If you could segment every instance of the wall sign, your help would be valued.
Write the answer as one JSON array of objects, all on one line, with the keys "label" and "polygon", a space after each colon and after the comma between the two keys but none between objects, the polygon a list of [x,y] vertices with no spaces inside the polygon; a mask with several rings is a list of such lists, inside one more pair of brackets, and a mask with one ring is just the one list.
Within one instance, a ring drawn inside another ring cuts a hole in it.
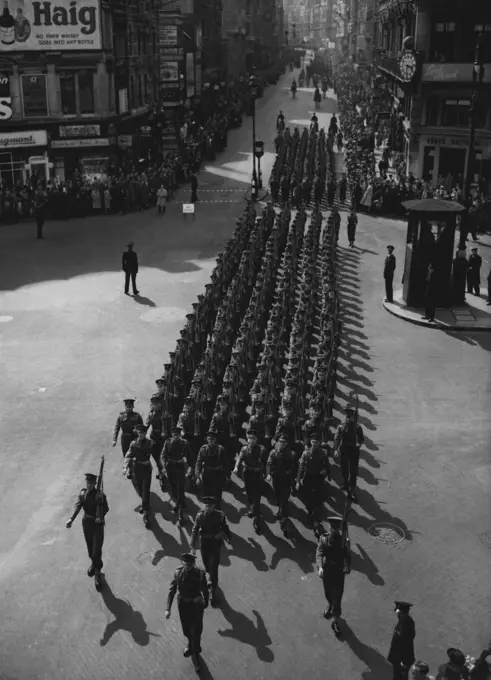
[{"label": "wall sign", "polygon": [[95,138],[93,139],[71,139],[51,140],[51,148],[81,148],[106,147],[110,145],[109,138]]},{"label": "wall sign", "polygon": [[43,130],[35,130],[37,131],[15,132],[10,132],[0,133],[0,149],[39,146],[47,146],[48,142],[48,138],[47,131]]},{"label": "wall sign", "polygon": [[82,137],[100,137],[101,132],[100,129],[100,125],[60,125],[59,128],[59,135],[61,138]]},{"label": "wall sign", "polygon": [[11,119],[13,114],[11,106],[10,85],[9,75],[0,74],[0,121],[5,121]]}]

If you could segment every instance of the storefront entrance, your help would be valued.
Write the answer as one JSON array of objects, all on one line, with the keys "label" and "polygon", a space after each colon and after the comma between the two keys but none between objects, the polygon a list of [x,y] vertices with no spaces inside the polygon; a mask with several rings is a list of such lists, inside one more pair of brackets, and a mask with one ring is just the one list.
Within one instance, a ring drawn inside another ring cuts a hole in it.
[{"label": "storefront entrance", "polygon": [[440,177],[446,177],[449,172],[454,177],[454,182],[458,181],[458,176],[463,177],[465,164],[466,149],[456,148],[440,147],[440,153],[438,173]]}]

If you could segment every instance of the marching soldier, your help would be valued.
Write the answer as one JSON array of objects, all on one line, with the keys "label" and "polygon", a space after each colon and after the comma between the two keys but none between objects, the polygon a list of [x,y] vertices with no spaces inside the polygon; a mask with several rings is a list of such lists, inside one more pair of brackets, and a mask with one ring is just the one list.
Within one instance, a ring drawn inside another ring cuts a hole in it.
[{"label": "marching soldier", "polygon": [[189,470],[191,455],[188,442],[182,438],[179,428],[176,425],[171,428],[171,438],[165,441],[161,454],[161,467],[165,469],[170,491],[170,495],[174,503],[173,511],[178,514],[178,522],[180,526],[184,520],[185,498],[185,485],[186,475]]},{"label": "marching soldier", "polygon": [[211,429],[206,433],[207,443],[201,447],[198,456],[196,464],[195,473],[197,485],[202,487],[202,492],[204,497],[211,496],[217,500],[217,506],[220,507],[223,490],[225,465],[226,465],[224,448],[217,444],[217,432]]},{"label": "marching soldier", "polygon": [[320,516],[324,498],[324,483],[326,476],[330,482],[331,480],[328,451],[321,447],[320,433],[313,431],[309,433],[310,448],[305,449],[300,459],[296,483],[296,488],[297,492],[301,491],[307,511],[313,522],[313,529],[316,536],[320,528]]},{"label": "marching soldier", "polygon": [[164,473],[160,458],[161,453],[164,442],[163,441],[162,428],[163,406],[159,395],[151,396],[151,410],[146,420],[145,425],[149,431],[149,438],[152,444],[151,451],[152,456],[156,464],[158,472],[157,478],[160,479],[162,490],[164,490]]},{"label": "marching soldier", "polygon": [[356,421],[356,410],[350,406],[345,408],[346,417],[345,422],[337,427],[334,439],[334,454],[335,458],[339,458],[342,472],[343,480],[342,490],[347,491],[351,500],[356,502],[356,497],[353,490],[356,486],[359,466],[360,448],[364,441],[364,436],[362,428]]},{"label": "marching soldier", "polygon": [[253,414],[249,420],[249,423],[248,427],[255,432],[256,437],[262,446],[269,447],[272,433],[273,417],[265,413],[265,403],[263,399],[263,395],[259,394],[253,398]]},{"label": "marching soldier", "polygon": [[113,435],[113,447],[117,446],[116,445],[119,432],[121,429],[121,445],[123,456],[125,456],[129,448],[130,444],[135,437],[134,433],[136,425],[143,425],[143,420],[140,414],[134,411],[134,407],[135,399],[125,399],[124,402],[125,410],[118,415]]},{"label": "marching soldier", "polygon": [[146,528],[150,528],[150,521],[149,517],[150,509],[150,491],[152,472],[151,458],[152,454],[152,444],[146,437],[147,428],[142,424],[138,424],[135,429],[137,439],[131,442],[127,453],[124,460],[123,473],[128,479],[131,479],[134,488],[142,502],[138,512],[143,513],[143,521]]},{"label": "marching soldier", "polygon": [[183,633],[189,642],[184,651],[185,658],[191,656],[196,672],[200,672],[200,665],[199,656],[201,652],[201,638],[203,627],[203,620],[204,610],[208,607],[209,597],[205,572],[195,565],[196,557],[190,553],[185,553],[181,555],[182,566],[175,571],[169,590],[165,615],[166,619],[170,618],[172,605],[176,592],[178,597],[178,609]]},{"label": "marching soldier", "polygon": [[328,605],[323,614],[326,619],[333,617],[332,628],[336,637],[340,637],[339,621],[341,616],[341,605],[344,589],[345,575],[350,573],[350,561],[351,557],[349,539],[346,535],[344,538],[341,529],[343,518],[331,515],[328,519],[331,531],[320,536],[316,552],[316,563],[319,575],[323,582],[324,592]]},{"label": "marching soldier", "polygon": [[265,469],[267,461],[267,453],[264,447],[259,444],[257,433],[253,430],[247,431],[247,445],[242,447],[238,457],[234,472],[239,476],[242,476],[244,483],[249,505],[248,517],[253,518],[253,526],[256,533],[260,535],[261,531],[259,521],[261,516],[260,509],[260,502],[262,494]]},{"label": "marching soldier", "polygon": [[104,540],[104,532],[105,516],[109,510],[106,495],[96,489],[98,477],[90,473],[85,473],[86,487],[81,490],[74,505],[71,517],[66,523],[66,528],[71,528],[72,524],[82,508],[84,512],[82,523],[83,531],[89,557],[91,561],[87,573],[89,577],[95,576],[95,586],[97,590],[101,590],[102,584],[101,570],[103,566],[102,557],[102,548]]},{"label": "marching soldier", "polygon": [[397,615],[398,621],[395,627],[391,642],[389,653],[387,658],[393,667],[393,680],[408,680],[410,669],[415,660],[414,647],[415,629],[415,625],[413,620],[409,614],[410,609],[413,605],[409,603],[400,601],[395,601],[395,611]]},{"label": "marching soldier", "polygon": [[234,414],[230,412],[229,399],[225,394],[218,397],[217,402],[219,409],[212,417],[210,425],[210,430],[217,432],[219,445],[224,448],[226,464],[225,469],[225,481],[230,483],[231,474],[235,464],[235,453],[234,449],[236,436],[235,429]]},{"label": "marching soldier", "polygon": [[287,536],[287,522],[285,521],[288,517],[288,501],[290,497],[295,476],[296,466],[295,454],[288,444],[288,436],[283,433],[278,436],[278,448],[273,448],[269,455],[266,468],[267,474],[267,481],[273,484],[273,488],[275,493],[278,509],[276,516],[280,521],[283,533]]},{"label": "marching soldier", "polygon": [[200,433],[199,430],[199,414],[195,413],[193,399],[187,396],[184,401],[184,406],[177,425],[181,432],[182,438],[188,442],[191,455],[188,461],[191,467],[191,486],[194,487],[194,472],[199,444]]},{"label": "marching soldier", "polygon": [[217,500],[212,497],[206,497],[202,499],[206,509],[198,513],[192,530],[190,544],[191,549],[194,555],[199,535],[200,543],[201,555],[207,578],[211,606],[214,606],[216,602],[216,590],[218,583],[218,572],[220,560],[220,553],[224,538],[231,543],[231,536],[229,527],[224,513],[216,508]]}]

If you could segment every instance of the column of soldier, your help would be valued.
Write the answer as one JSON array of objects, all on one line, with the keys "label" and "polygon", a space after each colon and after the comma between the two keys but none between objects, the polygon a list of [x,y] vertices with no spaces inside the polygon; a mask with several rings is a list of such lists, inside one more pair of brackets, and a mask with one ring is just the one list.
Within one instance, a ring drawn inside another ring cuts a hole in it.
[{"label": "column of soldier", "polygon": [[[114,446],[120,432],[124,461],[123,472],[131,481],[140,498],[144,525],[151,528],[150,488],[153,456],[163,492],[169,492],[179,524],[184,523],[185,489],[199,491],[206,509],[197,515],[191,534],[191,552],[182,555],[183,566],[176,571],[168,594],[167,618],[176,592],[183,631],[189,643],[184,651],[198,670],[204,607],[215,602],[220,551],[224,538],[231,538],[226,518],[220,507],[223,489],[231,484],[233,471],[244,481],[254,531],[262,533],[260,502],[266,480],[273,484],[281,529],[288,539],[292,528],[287,512],[290,494],[297,491],[307,508],[313,531],[319,539],[317,563],[329,605],[323,615],[333,619],[332,628],[338,636],[344,576],[349,570],[349,541],[346,530],[346,517],[328,517],[332,532],[325,534],[321,523],[326,479],[331,479],[327,445],[334,393],[339,334],[336,253],[338,226],[331,214],[325,226],[317,206],[309,217],[302,207],[292,221],[288,206],[277,215],[272,205],[265,207],[259,220],[251,204],[245,210],[223,255],[219,257],[204,295],[199,295],[162,377],[156,380],[157,391],[151,398],[151,409],[146,422],[133,409],[135,399],[124,399],[125,411],[118,416],[113,439]],[[93,493],[97,477],[87,475],[87,488],[81,492],[68,526],[82,507],[85,511],[84,532],[91,563],[87,575],[95,576],[96,588],[101,588],[103,518],[108,509],[104,494]],[[335,443],[341,454],[344,488],[352,499],[357,467],[349,451],[358,450],[362,435],[349,409],[345,428],[338,428]],[[315,167],[322,136],[315,131],[303,137],[302,154],[289,156],[303,166],[310,157]],[[195,550],[199,538],[205,573],[195,566]],[[245,429],[247,445],[239,444],[241,429]]]}]

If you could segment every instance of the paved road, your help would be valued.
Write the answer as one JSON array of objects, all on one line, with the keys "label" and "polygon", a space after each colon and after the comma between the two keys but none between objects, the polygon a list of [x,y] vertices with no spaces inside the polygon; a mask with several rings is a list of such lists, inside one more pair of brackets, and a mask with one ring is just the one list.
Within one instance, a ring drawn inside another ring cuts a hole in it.
[{"label": "paved road", "polygon": [[[231,134],[228,150],[200,174],[202,194],[195,221],[185,221],[176,201],[163,219],[152,213],[48,224],[44,242],[35,241],[31,224],[0,229],[0,337],[2,357],[0,396],[4,442],[0,492],[0,680],[99,680],[170,677],[179,680],[193,675],[190,661],[183,658],[177,610],[168,623],[163,617],[167,587],[180,553],[187,548],[190,526],[178,530],[167,499],[155,491],[153,501],[156,517],[152,532],[143,529],[132,487],[121,475],[121,451],[110,448],[112,427],[123,396],[136,395],[142,411],[192,302],[200,292],[241,211],[250,175],[250,118],[243,128]],[[402,223],[361,217],[355,250],[347,250],[343,224],[341,251],[345,329],[341,354],[339,406],[351,388],[359,391],[361,423],[367,435],[360,480],[360,502],[352,516],[353,569],[344,598],[345,641],[336,641],[320,613],[323,607],[320,583],[313,570],[314,545],[303,508],[295,508],[296,541],[284,541],[267,500],[264,511],[268,529],[257,538],[243,512],[241,489],[225,494],[225,506],[235,537],[233,547],[225,551],[221,580],[224,596],[220,609],[206,611],[204,643],[205,678],[276,679],[329,676],[338,680],[383,680],[392,676],[384,660],[393,626],[392,599],[403,598],[415,603],[417,655],[434,665],[442,660],[446,646],[454,645],[476,653],[490,631],[489,550],[478,537],[491,529],[489,514],[490,370],[490,335],[448,335],[408,325],[383,311],[381,271],[385,243],[392,241],[401,254],[404,240]],[[107,455],[106,489],[110,503],[105,550],[106,591],[97,595],[85,573],[87,566],[79,519],[70,532],[63,527],[86,470],[96,471],[101,452]],[[289,75],[276,89],[270,89],[258,106],[258,130],[271,153],[276,112],[281,107],[289,120],[309,120],[313,93],[301,91],[294,102],[287,92]],[[131,237],[141,258],[140,299],[123,296],[119,252]],[[403,527],[407,540],[392,547],[374,540],[366,530],[377,520]],[[330,507],[340,510],[341,493],[335,485]],[[334,111],[334,100],[322,105]]]}]

